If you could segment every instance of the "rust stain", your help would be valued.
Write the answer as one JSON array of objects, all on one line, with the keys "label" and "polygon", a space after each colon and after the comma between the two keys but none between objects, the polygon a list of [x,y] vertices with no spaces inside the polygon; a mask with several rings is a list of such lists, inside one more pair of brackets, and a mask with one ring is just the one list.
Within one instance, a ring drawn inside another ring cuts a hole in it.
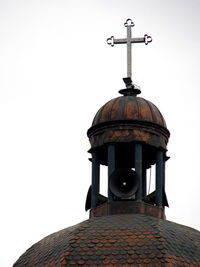
[{"label": "rust stain", "polygon": [[133,130],[133,133],[136,138],[136,139],[147,142],[150,140],[150,134],[146,132],[139,130]]},{"label": "rust stain", "polygon": [[143,120],[154,122],[152,116],[151,111],[149,105],[150,105],[149,102],[144,100],[145,99],[140,98],[138,102],[139,103],[140,111],[140,119]]},{"label": "rust stain", "polygon": [[136,100],[135,102],[133,96],[131,99],[132,101],[129,100],[129,102],[128,100],[125,106],[125,112],[124,112],[126,120],[127,119],[139,119],[138,114],[138,110],[137,110],[138,108],[136,102]]},{"label": "rust stain", "polygon": [[121,110],[120,109],[120,105],[118,103],[114,103],[110,112],[111,113],[110,116],[111,120],[116,120],[121,116],[120,112]]}]

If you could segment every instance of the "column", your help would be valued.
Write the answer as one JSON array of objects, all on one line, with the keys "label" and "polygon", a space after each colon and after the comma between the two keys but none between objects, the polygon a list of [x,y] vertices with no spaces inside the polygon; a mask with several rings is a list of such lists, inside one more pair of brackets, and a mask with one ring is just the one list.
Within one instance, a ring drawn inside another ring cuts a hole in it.
[{"label": "column", "polygon": [[146,176],[147,170],[143,165],[142,174],[142,197],[146,196]]},{"label": "column", "polygon": [[136,143],[135,146],[135,170],[138,176],[139,180],[139,187],[137,192],[136,193],[136,198],[137,200],[141,200],[142,198],[142,144],[138,143]]},{"label": "column", "polygon": [[112,200],[112,192],[110,191],[109,184],[109,180],[110,176],[115,169],[115,146],[113,145],[109,145],[108,148],[108,199],[111,200]]},{"label": "column", "polygon": [[156,196],[155,201],[157,206],[162,206],[163,202],[163,193],[164,175],[164,158],[163,151],[159,150],[158,150],[156,154]]},{"label": "column", "polygon": [[91,198],[91,206],[92,208],[96,207],[98,201],[99,187],[100,170],[99,157],[98,153],[99,152],[95,151],[93,152],[92,153],[92,181]]},{"label": "column", "polygon": [[[166,160],[164,158],[163,162],[163,189],[165,192],[165,164]],[[163,156],[164,157],[164,153]]]}]

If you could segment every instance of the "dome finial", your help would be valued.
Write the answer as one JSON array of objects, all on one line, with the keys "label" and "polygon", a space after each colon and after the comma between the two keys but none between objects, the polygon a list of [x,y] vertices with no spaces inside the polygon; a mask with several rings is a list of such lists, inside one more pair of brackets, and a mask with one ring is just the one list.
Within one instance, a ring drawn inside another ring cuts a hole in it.
[{"label": "dome finial", "polygon": [[[112,46],[114,46],[114,44],[127,44],[127,78],[123,78],[124,81],[127,89],[124,89],[127,91],[121,90],[119,92],[125,95],[130,94],[130,89],[132,90],[131,96],[132,95],[136,95],[140,93],[140,90],[132,84],[132,44],[135,43],[145,43],[146,45],[151,42],[152,42],[152,38],[146,34],[142,37],[136,38],[132,38],[132,34],[131,29],[134,25],[133,21],[129,18],[129,20],[128,18],[124,24],[124,25],[127,29],[127,36],[126,38],[118,39],[114,38],[114,36],[111,36],[111,37],[107,39],[107,43]],[[137,91],[133,91],[134,90],[136,90]],[[127,90],[128,88],[128,92]]]},{"label": "dome finial", "polygon": [[123,78],[123,80],[126,86],[126,89],[122,89],[118,92],[121,94],[125,96],[130,95],[135,96],[141,93],[140,87],[132,83],[132,79],[129,77],[125,78]]}]

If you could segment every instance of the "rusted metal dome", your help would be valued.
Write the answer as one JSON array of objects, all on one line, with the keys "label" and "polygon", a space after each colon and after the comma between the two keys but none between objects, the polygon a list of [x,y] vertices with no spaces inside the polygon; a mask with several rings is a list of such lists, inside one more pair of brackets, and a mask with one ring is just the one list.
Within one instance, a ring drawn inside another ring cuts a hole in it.
[{"label": "rusted metal dome", "polygon": [[199,266],[200,258],[200,233],[194,229],[168,221],[154,217],[140,214],[120,214],[97,217],[87,220],[77,225],[73,226],[52,234],[46,237],[28,249],[18,260],[12,267],[28,267],[59,266],[63,267],[68,266],[161,266]]},{"label": "rusted metal dome", "polygon": [[92,125],[93,126],[98,125],[96,124],[107,122],[121,120],[139,120],[146,121],[157,124],[165,128],[167,128],[166,123],[161,113],[157,107],[151,102],[143,98],[127,95],[128,96],[123,96],[115,98],[109,101],[99,109],[99,110],[95,116]]},{"label": "rusted metal dome", "polygon": [[133,142],[142,142],[148,145],[161,148],[166,150],[166,147],[170,133],[167,129],[166,123],[161,113],[157,107],[152,103],[140,97],[136,97],[135,95],[123,95],[125,96],[118,97],[111,100],[101,107],[95,116],[93,121],[92,126],[88,131],[88,136],[90,140],[92,150],[93,149],[99,147],[108,143]]}]

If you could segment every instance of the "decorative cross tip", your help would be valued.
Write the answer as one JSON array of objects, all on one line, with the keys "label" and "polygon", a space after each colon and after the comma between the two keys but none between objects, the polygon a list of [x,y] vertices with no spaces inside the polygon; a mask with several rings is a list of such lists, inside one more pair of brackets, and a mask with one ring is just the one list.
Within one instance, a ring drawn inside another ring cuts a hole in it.
[{"label": "decorative cross tip", "polygon": [[113,48],[114,44],[114,36],[111,36],[111,37],[107,39],[107,44],[111,45]]},{"label": "decorative cross tip", "polygon": [[128,18],[124,24],[125,27],[131,26],[131,27],[135,26],[134,22],[130,19],[129,20]]},{"label": "decorative cross tip", "polygon": [[145,33],[144,38],[145,45],[148,45],[148,43],[152,42],[152,37],[146,34]]}]

